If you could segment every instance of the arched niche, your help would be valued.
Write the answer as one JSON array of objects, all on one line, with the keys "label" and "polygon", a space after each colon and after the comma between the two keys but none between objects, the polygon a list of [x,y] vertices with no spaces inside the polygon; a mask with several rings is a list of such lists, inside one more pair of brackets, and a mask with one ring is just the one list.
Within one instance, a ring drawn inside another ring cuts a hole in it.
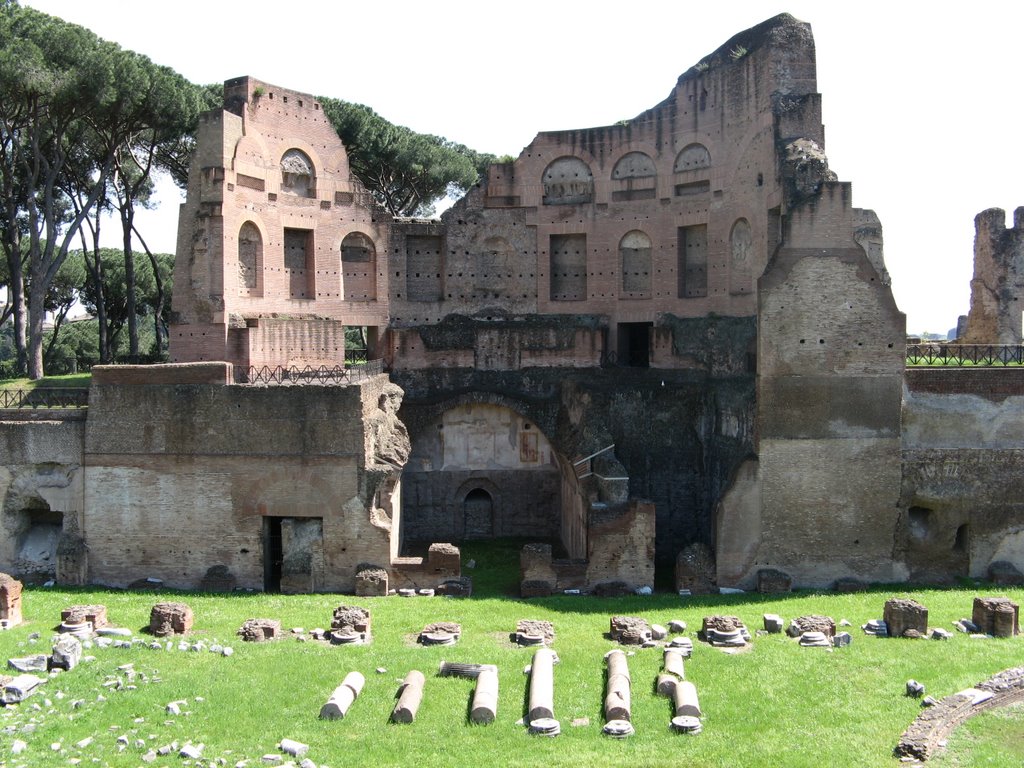
[{"label": "arched niche", "polygon": [[281,192],[302,197],[313,197],[315,193],[315,168],[309,156],[303,151],[293,148],[285,152],[281,160],[281,169],[282,175]]},{"label": "arched niche", "polygon": [[707,168],[711,167],[711,159],[710,154],[706,147],[699,143],[691,143],[683,148],[679,153],[676,158],[673,171],[677,173]]},{"label": "arched niche", "polygon": [[262,296],[263,280],[263,238],[257,225],[251,221],[246,221],[240,227],[238,237],[238,291],[240,296]]},{"label": "arched niche", "polygon": [[646,178],[656,176],[656,169],[653,159],[644,152],[633,151],[624,155],[616,164],[612,173],[612,180]]},{"label": "arched niche", "polygon": [[619,244],[620,265],[622,280],[622,287],[621,298],[649,298],[651,294],[651,273],[652,245],[649,236],[643,232],[636,229],[627,233],[621,240]]},{"label": "arched niche", "polygon": [[562,157],[549,164],[543,174],[542,179],[544,191],[543,205],[583,204],[593,202],[593,175],[588,165],[582,159],[575,157]]},{"label": "arched niche", "polygon": [[373,240],[366,234],[359,232],[353,232],[346,235],[341,244],[342,282],[343,298],[350,301],[371,301],[376,299],[376,250]]},{"label": "arched niche", "polygon": [[752,266],[754,245],[752,229],[747,218],[739,218],[734,222],[730,234],[730,259],[731,263],[730,278],[730,289],[733,294],[743,294],[752,292]]}]

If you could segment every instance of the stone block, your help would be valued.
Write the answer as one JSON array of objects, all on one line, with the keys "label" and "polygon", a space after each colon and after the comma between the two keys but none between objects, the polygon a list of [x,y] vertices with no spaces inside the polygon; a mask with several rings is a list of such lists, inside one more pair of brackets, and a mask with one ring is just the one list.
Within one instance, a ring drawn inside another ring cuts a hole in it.
[{"label": "stone block", "polygon": [[388,595],[389,587],[388,573],[384,568],[363,564],[357,570],[355,581],[355,595],[365,597],[382,597]]},{"label": "stone block", "polygon": [[163,637],[175,634],[184,634],[190,631],[193,625],[194,617],[192,610],[187,604],[174,602],[168,602],[155,604],[151,610],[149,629],[152,634],[158,637]]},{"label": "stone block", "polygon": [[978,631],[998,637],[1011,637],[1019,634],[1019,606],[1007,598],[991,597],[976,597],[973,602],[972,621]]},{"label": "stone block", "polygon": [[787,593],[791,591],[792,587],[792,577],[780,570],[768,568],[769,569],[760,569],[757,574],[757,588],[758,592],[768,594]]},{"label": "stone block", "polygon": [[794,618],[791,622],[787,634],[792,637],[799,637],[808,632],[822,632],[828,639],[836,635],[836,626],[835,621],[831,617],[815,615],[810,615]]},{"label": "stone block", "polygon": [[472,581],[470,577],[466,576],[462,576],[456,579],[449,579],[439,584],[436,590],[436,594],[451,597],[470,597],[472,594]]},{"label": "stone block", "polygon": [[610,620],[610,628],[609,635],[611,639],[623,644],[632,645],[639,645],[651,639],[651,629],[647,621],[639,617],[623,616],[613,616]]},{"label": "stone block", "polygon": [[82,657],[83,649],[82,645],[77,637],[70,635],[61,635],[54,644],[52,648],[52,665],[69,671],[75,668],[78,664]]},{"label": "stone block", "polygon": [[253,618],[245,621],[236,634],[245,642],[265,642],[280,638],[282,634],[281,622],[273,619],[259,618]]},{"label": "stone block", "polygon": [[428,547],[427,566],[432,572],[445,577],[453,576],[458,577],[461,573],[461,553],[459,548],[449,543],[433,543]]},{"label": "stone block", "polygon": [[764,629],[769,633],[773,634],[782,633],[784,626],[784,619],[780,616],[776,614],[764,614],[763,621]]},{"label": "stone block", "polygon": [[927,608],[914,600],[901,598],[891,598],[885,602],[883,617],[888,629],[889,637],[903,637],[908,630],[914,630],[921,636],[927,634],[928,612]]}]

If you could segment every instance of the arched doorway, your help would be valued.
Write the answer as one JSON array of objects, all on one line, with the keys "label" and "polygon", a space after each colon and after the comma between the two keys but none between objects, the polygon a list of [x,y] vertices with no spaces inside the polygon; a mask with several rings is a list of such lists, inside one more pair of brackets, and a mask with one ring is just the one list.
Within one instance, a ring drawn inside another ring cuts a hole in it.
[{"label": "arched doorway", "polygon": [[478,487],[467,493],[463,501],[463,534],[465,539],[486,539],[494,536],[494,515],[493,500],[490,493],[483,489]]}]

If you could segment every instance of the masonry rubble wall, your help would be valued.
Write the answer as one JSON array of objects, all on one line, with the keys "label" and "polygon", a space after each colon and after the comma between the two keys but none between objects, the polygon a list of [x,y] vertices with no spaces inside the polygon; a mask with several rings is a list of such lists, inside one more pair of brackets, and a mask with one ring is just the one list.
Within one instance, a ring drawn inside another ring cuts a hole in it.
[{"label": "masonry rubble wall", "polygon": [[1022,341],[1022,313],[1024,306],[1024,207],[1014,210],[1012,227],[1005,227],[1006,213],[1002,209],[994,208],[979,213],[975,219],[974,274],[971,283],[971,303],[965,332],[960,342],[970,344],[1002,344],[1019,345]]}]

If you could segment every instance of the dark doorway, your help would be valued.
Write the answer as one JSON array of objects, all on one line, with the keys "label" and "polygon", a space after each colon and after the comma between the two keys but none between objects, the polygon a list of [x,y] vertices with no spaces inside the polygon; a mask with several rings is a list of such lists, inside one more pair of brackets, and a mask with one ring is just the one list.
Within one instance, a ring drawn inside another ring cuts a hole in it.
[{"label": "dark doorway", "polygon": [[282,518],[276,517],[264,517],[263,521],[264,557],[264,592],[280,593],[281,583],[283,555],[282,534]]},{"label": "dark doorway", "polygon": [[485,489],[477,488],[468,493],[463,501],[464,521],[464,539],[479,539],[490,538],[494,535],[493,528],[493,501],[491,496]]},{"label": "dark doorway", "polygon": [[650,335],[653,323],[648,322],[644,323],[618,323],[618,356],[620,364],[625,366],[646,368],[650,366]]}]

